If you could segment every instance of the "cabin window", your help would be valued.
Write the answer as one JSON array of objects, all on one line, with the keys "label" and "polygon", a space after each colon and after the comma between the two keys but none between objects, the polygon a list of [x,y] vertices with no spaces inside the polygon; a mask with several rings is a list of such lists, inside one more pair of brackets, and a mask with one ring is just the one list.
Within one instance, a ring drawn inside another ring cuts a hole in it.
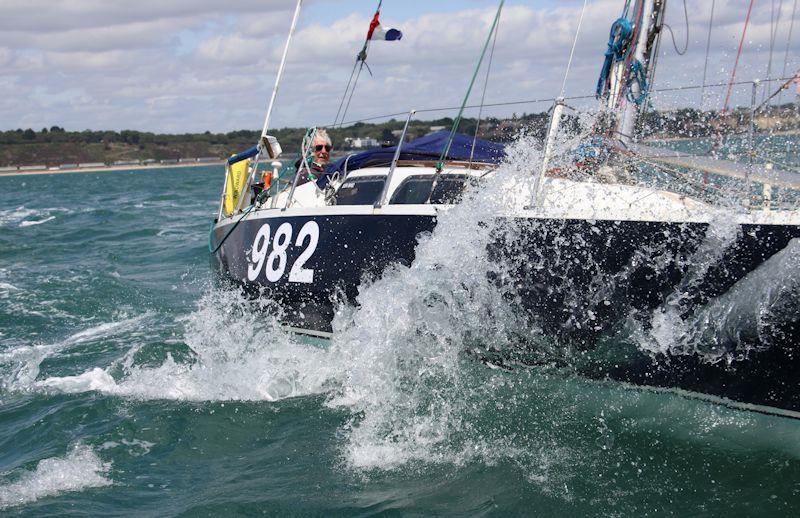
[{"label": "cabin window", "polygon": [[395,191],[391,199],[390,204],[425,204],[430,194],[430,204],[450,204],[457,203],[460,199],[466,186],[466,177],[456,176],[440,176],[431,194],[434,176],[418,176],[405,179]]},{"label": "cabin window", "polygon": [[369,177],[347,178],[338,190],[336,194],[336,205],[373,205],[378,201],[383,189],[385,177]]}]

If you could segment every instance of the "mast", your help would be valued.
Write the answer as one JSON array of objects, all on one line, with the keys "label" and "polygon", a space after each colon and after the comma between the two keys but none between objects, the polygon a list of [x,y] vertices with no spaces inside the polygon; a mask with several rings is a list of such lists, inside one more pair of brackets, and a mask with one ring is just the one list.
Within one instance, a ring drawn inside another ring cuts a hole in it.
[{"label": "mast", "polygon": [[627,43],[634,48],[628,50],[621,58],[614,61],[609,76],[609,86],[607,92],[606,107],[617,114],[616,132],[620,140],[625,143],[629,142],[633,139],[636,121],[647,98],[649,85],[654,75],[655,67],[654,50],[657,49],[666,5],[666,0],[639,0],[633,11],[635,19],[629,21],[635,39]]},{"label": "mast", "polygon": [[275,159],[281,152],[280,145],[274,137],[268,136],[269,124],[282,77],[290,45],[298,20],[303,0],[297,0],[290,28],[287,37],[275,82],[270,98],[261,134],[257,144],[245,152],[240,154],[247,158],[253,158],[253,162],[246,180],[241,189],[235,212],[239,212],[243,209],[247,193],[250,189],[257,172],[260,159],[265,149],[269,158]]},{"label": "mast", "polygon": [[303,0],[298,0],[295,9],[292,21],[283,52],[273,89],[268,106],[259,143],[262,148],[266,143],[265,141],[269,127],[270,120],[276,97],[278,92],[284,69],[291,40],[297,24]]}]

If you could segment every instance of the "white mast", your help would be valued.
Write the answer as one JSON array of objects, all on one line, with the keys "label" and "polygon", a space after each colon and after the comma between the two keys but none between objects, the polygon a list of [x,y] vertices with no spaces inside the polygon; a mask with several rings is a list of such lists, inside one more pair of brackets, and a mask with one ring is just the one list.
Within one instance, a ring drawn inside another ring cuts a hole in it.
[{"label": "white mast", "polygon": [[[661,0],[644,0],[642,4],[641,27],[634,27],[636,34],[636,41],[631,43],[634,47],[632,61],[620,60],[613,64],[610,74],[609,94],[607,100],[607,109],[618,112],[617,134],[620,140],[626,143],[632,140],[637,117],[640,111],[640,104],[625,99],[627,92],[625,86],[630,77],[632,64],[637,61],[641,64],[644,76],[649,79],[653,78],[652,56],[665,2]],[[630,82],[630,93],[632,97],[637,98],[643,93],[638,81],[634,80]]]},{"label": "white mast", "polygon": [[[638,36],[634,53],[634,59],[639,61],[648,72],[651,63],[648,48],[648,42],[654,25],[655,17],[655,4],[657,0],[646,0],[643,4],[643,11],[641,20],[642,26],[638,32]],[[623,142],[627,142],[631,140],[634,132],[636,119],[639,113],[640,105],[633,102],[625,102],[618,128],[618,133]],[[630,86],[631,92],[634,98],[638,97],[642,93],[638,81],[632,81]]]},{"label": "white mast", "polygon": [[298,0],[296,6],[290,28],[284,48],[277,75],[268,106],[260,138],[256,146],[257,150],[247,178],[239,194],[239,199],[235,209],[235,213],[241,211],[244,205],[246,194],[249,190],[252,184],[258,169],[258,162],[265,148],[269,157],[274,159],[281,152],[280,147],[276,139],[267,135],[272,112],[279,88],[285,66],[286,61],[291,40],[297,24],[303,0]]},{"label": "white mast", "polygon": [[268,106],[258,147],[263,148],[269,127],[270,119],[284,70],[288,52],[291,40],[297,24],[303,0],[298,0],[296,6],[289,32],[287,38],[273,89]]}]

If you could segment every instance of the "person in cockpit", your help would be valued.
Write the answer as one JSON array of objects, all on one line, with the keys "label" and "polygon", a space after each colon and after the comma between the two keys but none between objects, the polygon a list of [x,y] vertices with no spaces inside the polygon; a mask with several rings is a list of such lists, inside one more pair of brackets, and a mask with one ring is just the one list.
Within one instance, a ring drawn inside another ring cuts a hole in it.
[{"label": "person in cockpit", "polygon": [[308,170],[304,167],[301,168],[301,163],[302,157],[295,162],[295,166],[300,175],[297,185],[300,185],[310,181],[316,180],[324,171],[326,166],[330,161],[330,154],[332,150],[332,142],[327,132],[323,129],[317,129],[312,143],[311,152],[311,161],[309,164]]}]

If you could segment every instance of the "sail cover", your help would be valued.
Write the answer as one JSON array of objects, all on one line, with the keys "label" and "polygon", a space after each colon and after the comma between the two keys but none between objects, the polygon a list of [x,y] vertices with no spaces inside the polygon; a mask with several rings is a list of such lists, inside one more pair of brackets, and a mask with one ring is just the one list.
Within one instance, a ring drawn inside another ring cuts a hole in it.
[{"label": "sail cover", "polygon": [[[473,162],[498,164],[505,155],[504,145],[480,139],[475,140],[475,148],[472,154],[472,149],[474,138],[460,133],[456,133],[446,157],[447,160],[464,161],[470,160],[471,153]],[[394,157],[396,146],[391,146],[349,155],[330,163],[323,174],[317,181],[319,187],[323,188],[328,182],[328,177],[336,172],[342,172],[346,166],[347,171],[368,167],[389,165]],[[402,145],[399,160],[438,160],[447,143],[449,131],[444,131],[435,132]]]}]

